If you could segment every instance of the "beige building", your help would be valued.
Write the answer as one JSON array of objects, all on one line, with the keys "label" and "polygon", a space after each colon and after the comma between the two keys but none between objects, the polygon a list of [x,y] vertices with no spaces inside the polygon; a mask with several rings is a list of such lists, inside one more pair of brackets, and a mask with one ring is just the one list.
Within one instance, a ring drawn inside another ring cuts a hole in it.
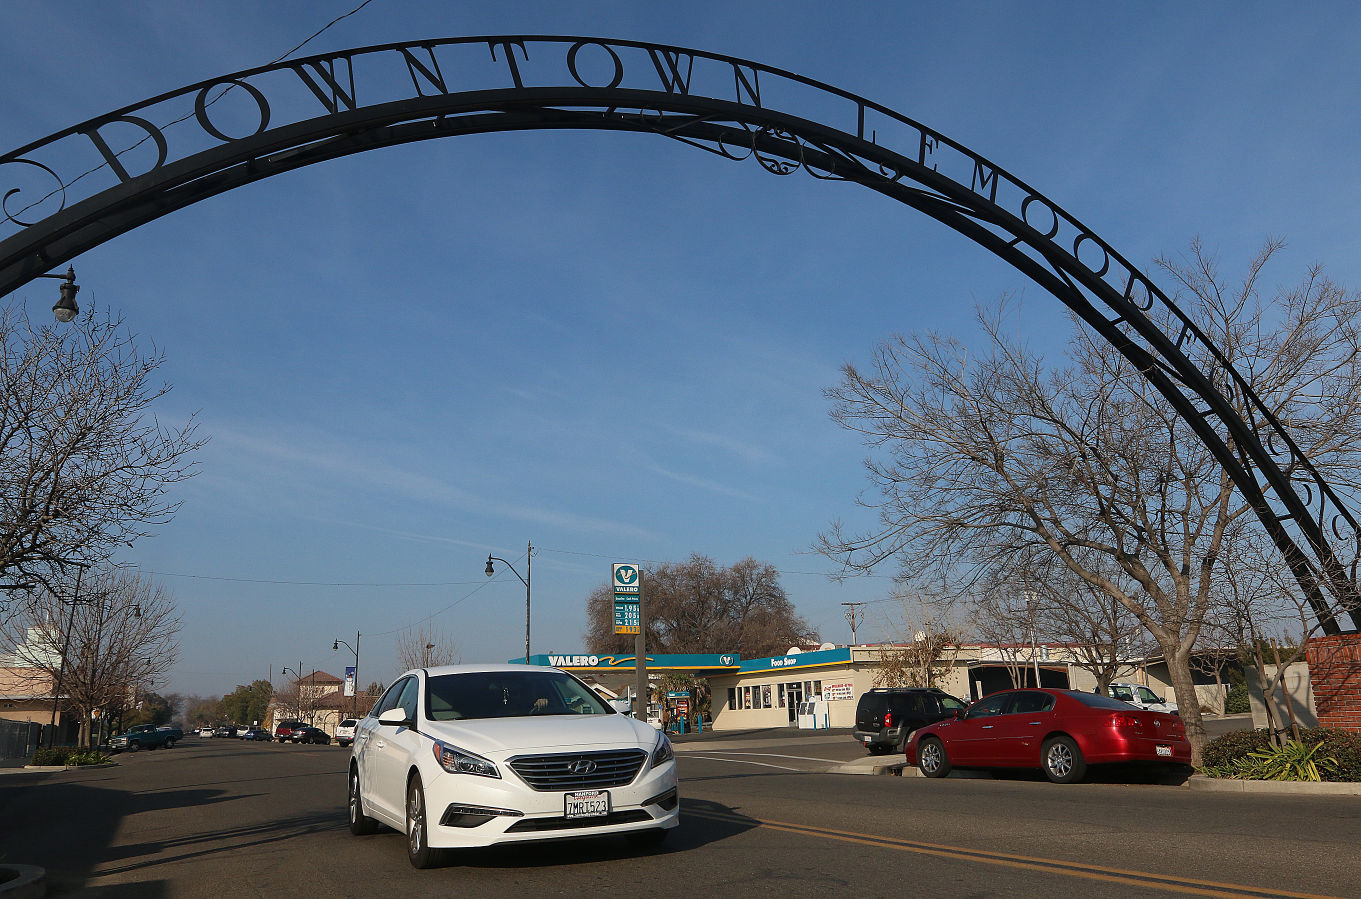
[{"label": "beige building", "polygon": [[[884,644],[812,650],[793,649],[784,656],[742,661],[736,673],[710,674],[712,726],[716,730],[799,726],[800,705],[815,699],[825,703],[825,716],[817,719],[815,727],[852,728],[859,696],[882,683]],[[1018,684],[1035,686],[1037,673],[1040,686],[1089,691],[1097,685],[1095,676],[1074,664],[1072,652],[1061,646],[1022,647],[967,644],[943,656],[934,668],[934,685],[967,702]],[[1132,660],[1117,675],[1116,680],[1146,685],[1156,693],[1172,698],[1174,694],[1165,664],[1159,659]],[[1196,685],[1202,707],[1221,712],[1227,686],[1210,683]]]}]

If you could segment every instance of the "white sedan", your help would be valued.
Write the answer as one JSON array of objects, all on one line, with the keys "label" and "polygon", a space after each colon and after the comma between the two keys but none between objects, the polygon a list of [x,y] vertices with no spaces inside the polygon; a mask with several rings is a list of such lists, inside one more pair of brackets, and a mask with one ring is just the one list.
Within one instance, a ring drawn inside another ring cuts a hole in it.
[{"label": "white sedan", "polygon": [[437,863],[442,849],[618,834],[641,846],[657,846],[679,822],[679,798],[673,750],[666,734],[615,711],[582,682],[562,670],[520,665],[459,665],[409,671],[396,681],[357,727],[349,772],[349,823],[354,835],[373,833],[382,822],[406,834],[409,860],[420,869]]}]

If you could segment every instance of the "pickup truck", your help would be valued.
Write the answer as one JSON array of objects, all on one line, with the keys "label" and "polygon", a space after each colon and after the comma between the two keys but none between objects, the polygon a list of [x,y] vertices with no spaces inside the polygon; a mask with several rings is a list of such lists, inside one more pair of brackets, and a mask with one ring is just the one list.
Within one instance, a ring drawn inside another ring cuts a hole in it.
[{"label": "pickup truck", "polygon": [[1179,709],[1176,702],[1170,702],[1154,693],[1148,688],[1144,686],[1130,683],[1111,683],[1108,688],[1108,695],[1112,698],[1126,702],[1139,708],[1173,714],[1179,714]]},{"label": "pickup truck", "polygon": [[183,735],[179,728],[167,727],[158,727],[154,725],[141,725],[130,728],[126,733],[114,736],[110,740],[110,748],[116,752],[125,750],[136,751],[143,749],[173,748],[177,740],[181,739]]}]

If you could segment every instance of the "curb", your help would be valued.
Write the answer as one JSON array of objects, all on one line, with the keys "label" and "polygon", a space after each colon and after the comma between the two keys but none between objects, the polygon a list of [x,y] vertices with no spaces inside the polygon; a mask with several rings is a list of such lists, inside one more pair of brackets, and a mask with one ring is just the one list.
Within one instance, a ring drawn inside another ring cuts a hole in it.
[{"label": "curb", "polygon": [[40,899],[47,894],[45,869],[36,866],[12,864],[0,865],[0,872],[12,872],[16,874],[12,879],[0,882],[0,894],[9,899]]},{"label": "curb", "polygon": [[1188,789],[1207,792],[1249,793],[1264,794],[1318,796],[1361,796],[1361,783],[1349,782],[1293,782],[1225,779],[1208,777],[1204,775],[1192,775],[1185,784]]},{"label": "curb", "polygon": [[110,762],[92,765],[67,765],[45,766],[28,765],[19,770],[26,772],[59,772],[73,770],[85,770],[116,767],[118,762]]}]

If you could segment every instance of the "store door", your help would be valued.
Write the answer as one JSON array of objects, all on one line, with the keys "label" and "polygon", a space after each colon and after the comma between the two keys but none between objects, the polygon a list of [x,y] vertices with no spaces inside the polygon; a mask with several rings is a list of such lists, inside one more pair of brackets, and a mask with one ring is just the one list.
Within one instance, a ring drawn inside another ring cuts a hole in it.
[{"label": "store door", "polygon": [[803,696],[803,690],[801,681],[785,684],[785,691],[787,703],[788,721],[789,725],[796,725],[798,705],[802,702]]}]

